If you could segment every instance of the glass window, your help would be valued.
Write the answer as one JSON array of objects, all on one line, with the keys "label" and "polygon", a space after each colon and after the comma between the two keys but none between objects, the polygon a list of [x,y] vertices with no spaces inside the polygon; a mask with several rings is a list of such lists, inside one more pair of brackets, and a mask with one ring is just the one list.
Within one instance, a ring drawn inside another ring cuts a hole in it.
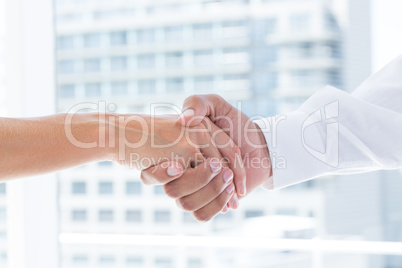
[{"label": "glass window", "polygon": [[87,219],[87,211],[84,209],[76,209],[72,211],[72,221],[79,222],[88,220]]},{"label": "glass window", "polygon": [[91,33],[89,34],[85,34],[84,37],[84,47],[88,48],[99,47],[100,47],[101,40],[100,36],[101,37],[99,33]]},{"label": "glass window", "polygon": [[154,68],[155,66],[155,55],[153,54],[143,54],[145,55],[141,55],[137,56],[137,65],[139,69]]},{"label": "glass window", "polygon": [[72,262],[75,264],[83,264],[88,263],[88,256],[81,254],[83,255],[79,254],[81,255],[74,255],[72,259]]},{"label": "glass window", "polygon": [[113,46],[126,45],[127,43],[127,32],[123,31],[118,31],[120,32],[111,32],[110,35],[110,44]]},{"label": "glass window", "polygon": [[164,195],[165,193],[164,194],[163,186],[161,185],[155,185],[154,188],[154,194],[157,195]]},{"label": "glass window", "polygon": [[223,52],[223,64],[245,64],[249,63],[249,54],[247,49],[243,48],[231,48],[229,49],[224,49]]},{"label": "glass window", "polygon": [[211,92],[215,90],[214,87],[214,77],[212,76],[201,76],[203,77],[199,77],[195,78],[194,83],[194,90],[196,93],[201,92]]},{"label": "glass window", "polygon": [[72,194],[86,194],[86,182],[73,182],[72,185]]},{"label": "glass window", "polygon": [[174,27],[169,27],[165,28],[165,41],[169,42],[182,41],[183,39],[183,28],[180,26],[176,26]]},{"label": "glass window", "polygon": [[112,57],[111,60],[111,70],[114,71],[119,71],[126,70],[127,68],[127,57],[121,56],[117,57]]},{"label": "glass window", "polygon": [[130,256],[126,258],[126,262],[127,266],[132,267],[136,267],[140,266],[144,264],[144,261],[142,257]]},{"label": "glass window", "polygon": [[157,223],[169,223],[171,219],[171,215],[170,211],[166,210],[156,210],[154,213],[154,222]]},{"label": "glass window", "polygon": [[[128,83],[125,81],[116,81],[111,83],[111,92],[112,96],[123,96],[128,95]],[[110,163],[112,163],[111,161]]]},{"label": "glass window", "polygon": [[126,182],[126,194],[129,195],[140,195],[141,193],[141,183],[138,181],[128,181],[130,182]]},{"label": "glass window", "polygon": [[193,26],[193,38],[196,40],[210,40],[213,36],[213,25],[211,24],[198,24]]},{"label": "glass window", "polygon": [[177,68],[182,67],[183,63],[183,53],[179,52],[175,52],[173,53],[167,53],[165,57],[166,63],[166,67],[169,68]]},{"label": "glass window", "polygon": [[113,183],[111,182],[99,182],[99,194],[104,195],[113,194]]},{"label": "glass window", "polygon": [[62,98],[74,98],[75,96],[75,86],[73,85],[61,85],[59,88],[59,97]]},{"label": "glass window", "polygon": [[315,86],[315,81],[316,79],[314,71],[310,70],[297,70],[291,72],[292,85],[295,87],[308,87]]},{"label": "glass window", "polygon": [[0,222],[5,222],[6,220],[6,208],[4,207],[0,207]]},{"label": "glass window", "polygon": [[213,50],[203,50],[199,51],[195,51],[194,54],[194,65],[197,66],[209,66],[214,64]]},{"label": "glass window", "polygon": [[142,221],[142,211],[140,210],[127,210],[126,213],[126,221],[132,223],[141,223]]},{"label": "glass window", "polygon": [[266,32],[268,35],[273,34],[277,31],[277,19],[273,18],[269,19],[268,18],[265,22],[266,28]]},{"label": "glass window", "polygon": [[295,208],[279,208],[278,210],[277,208],[276,214],[281,215],[297,216],[298,214],[297,209]]},{"label": "glass window", "polygon": [[155,31],[152,29],[142,29],[137,31],[137,42],[140,44],[151,43],[155,42]]},{"label": "glass window", "polygon": [[290,25],[291,31],[296,32],[304,32],[310,30],[311,24],[311,18],[310,14],[295,14],[291,16],[290,21]]},{"label": "glass window", "polygon": [[166,82],[166,91],[169,93],[178,93],[183,92],[184,88],[184,83],[182,78],[174,78],[170,79],[167,79]]},{"label": "glass window", "polygon": [[75,69],[74,70],[75,64],[74,60],[61,60],[63,61],[59,61],[58,66],[59,73],[64,74],[74,73]]},{"label": "glass window", "polygon": [[245,213],[245,218],[247,218],[260,217],[264,215],[264,211],[260,210],[246,210]]},{"label": "glass window", "polygon": [[85,84],[85,96],[88,97],[99,97],[101,94],[101,87],[100,83],[87,83],[89,84]]},{"label": "glass window", "polygon": [[201,258],[189,258],[187,261],[187,267],[190,268],[200,268],[204,267],[203,264],[203,262]]},{"label": "glass window", "polygon": [[339,70],[328,70],[327,73],[327,84],[338,87],[342,85],[342,80],[341,71]]},{"label": "glass window", "polygon": [[110,265],[115,263],[115,259],[114,256],[108,255],[103,255],[99,257],[99,263],[101,264],[105,264]]},{"label": "glass window", "polygon": [[59,36],[57,39],[57,48],[60,50],[64,50],[73,49],[74,47],[74,36]]},{"label": "glass window", "polygon": [[84,62],[84,68],[85,72],[99,72],[101,68],[101,63],[100,59],[94,58],[92,59],[86,59]]},{"label": "glass window", "polygon": [[138,83],[138,93],[142,95],[149,94],[155,94],[156,92],[156,81],[154,80],[139,80]]},{"label": "glass window", "polygon": [[173,261],[169,258],[156,258],[155,261],[155,268],[173,268]]},{"label": "glass window", "polygon": [[250,81],[247,75],[235,74],[237,75],[225,75],[224,77],[223,84],[223,88],[221,89],[228,90],[249,90],[251,85],[250,86]]},{"label": "glass window", "polygon": [[6,183],[2,182],[4,183],[0,183],[0,195],[5,195],[6,193]]},{"label": "glass window", "polygon": [[114,211],[109,209],[103,209],[101,210],[100,210],[98,215],[100,223],[101,222],[112,222],[114,219]]},{"label": "glass window", "polygon": [[224,22],[222,26],[222,37],[225,38],[234,38],[247,37],[248,35],[248,26],[246,21],[231,21],[227,22]]},{"label": "glass window", "polygon": [[100,161],[102,162],[98,162],[97,165],[102,168],[106,168],[109,167],[109,168],[113,166],[113,162],[111,161]]}]

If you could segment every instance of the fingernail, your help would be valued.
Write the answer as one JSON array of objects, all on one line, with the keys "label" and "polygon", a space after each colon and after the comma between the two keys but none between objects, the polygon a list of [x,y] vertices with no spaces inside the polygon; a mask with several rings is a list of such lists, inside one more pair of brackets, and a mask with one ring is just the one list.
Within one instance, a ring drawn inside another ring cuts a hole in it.
[{"label": "fingernail", "polygon": [[221,169],[222,166],[221,165],[220,161],[217,159],[212,159],[210,162],[210,166],[213,173],[218,173]]},{"label": "fingernail", "polygon": [[167,174],[172,177],[176,176],[182,173],[183,173],[183,171],[182,167],[179,167],[181,166],[175,164],[171,164],[168,168],[167,170]]},{"label": "fingernail", "polygon": [[246,195],[246,185],[244,184],[240,187],[239,192],[239,194],[242,196]]},{"label": "fingernail", "polygon": [[232,203],[232,207],[233,209],[237,209],[239,205],[239,201],[237,195],[235,195],[233,200]]},{"label": "fingernail", "polygon": [[192,109],[188,109],[186,110],[182,113],[180,117],[183,117],[181,118],[186,117],[193,116],[195,113],[196,112]]},{"label": "fingernail", "polygon": [[232,184],[230,184],[230,185],[225,188],[227,189],[225,189],[228,194],[229,194],[233,193],[234,189],[234,185]]},{"label": "fingernail", "polygon": [[227,205],[225,205],[225,206],[222,210],[221,212],[224,214],[227,213],[228,209]]},{"label": "fingernail", "polygon": [[223,180],[224,178],[225,183],[227,183],[231,180],[233,179],[233,173],[230,169],[226,171],[225,172],[223,176]]}]

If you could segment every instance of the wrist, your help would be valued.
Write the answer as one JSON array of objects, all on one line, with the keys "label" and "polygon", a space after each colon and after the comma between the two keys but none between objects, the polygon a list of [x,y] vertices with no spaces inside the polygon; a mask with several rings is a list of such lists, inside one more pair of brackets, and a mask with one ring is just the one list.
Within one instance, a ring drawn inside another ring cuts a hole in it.
[{"label": "wrist", "polygon": [[265,172],[269,175],[267,176],[271,178],[272,174],[272,165],[270,156],[269,151],[268,145],[266,141],[265,136],[263,132],[260,128],[258,124],[254,122],[254,124],[257,130],[259,142],[258,144],[259,144],[263,145],[259,147],[260,155],[261,155],[262,163],[261,168],[265,169]]}]

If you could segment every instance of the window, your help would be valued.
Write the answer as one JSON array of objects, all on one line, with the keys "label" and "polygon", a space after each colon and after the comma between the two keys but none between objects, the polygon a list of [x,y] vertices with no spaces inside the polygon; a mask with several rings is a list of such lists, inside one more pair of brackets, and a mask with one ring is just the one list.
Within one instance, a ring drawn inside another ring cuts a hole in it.
[{"label": "window", "polygon": [[114,71],[119,71],[126,70],[127,68],[127,57],[121,56],[119,57],[112,57],[111,60],[111,70]]},{"label": "window", "polygon": [[108,167],[112,167],[113,166],[113,162],[111,161],[100,161],[102,162],[98,162],[97,165],[102,168]]},{"label": "window", "polygon": [[100,34],[98,33],[91,33],[89,34],[85,34],[84,37],[84,46],[85,48],[89,48],[100,47],[100,39],[101,41]]},{"label": "window", "polygon": [[196,224],[198,223],[192,216],[189,212],[184,212],[182,213],[183,221],[184,223],[189,224]]},{"label": "window", "polygon": [[166,63],[166,67],[169,68],[177,68],[182,67],[183,63],[183,53],[177,52],[173,53],[167,53],[165,57]]},{"label": "window", "polygon": [[57,48],[60,50],[64,50],[73,49],[74,47],[74,36],[61,36],[57,38]]},{"label": "window", "polygon": [[155,261],[155,268],[171,268],[175,267],[173,265],[173,261],[169,258],[156,258]]},{"label": "window", "polygon": [[101,68],[101,63],[100,59],[86,59],[84,62],[84,68],[85,72],[99,72]]},{"label": "window", "polygon": [[308,14],[294,14],[296,15],[292,15],[290,19],[290,27],[292,32],[305,32],[309,30],[310,30],[311,24],[311,16]]},{"label": "window", "polygon": [[308,87],[315,86],[315,81],[316,79],[314,71],[308,70],[298,70],[296,71],[292,71],[291,73],[292,85],[295,87]]},{"label": "window", "polygon": [[187,261],[187,267],[190,268],[200,268],[204,267],[203,264],[203,262],[201,258],[189,258]]},{"label": "window", "polygon": [[279,208],[278,210],[277,208],[276,214],[281,215],[297,216],[298,214],[297,209],[295,208]]},{"label": "window", "polygon": [[[123,96],[128,95],[128,83],[125,81],[117,81],[111,83],[111,92],[112,96]],[[112,164],[112,162],[107,162],[110,163]]]},{"label": "window", "polygon": [[155,42],[155,31],[152,29],[142,29],[137,31],[137,42],[140,44],[152,43]]},{"label": "window", "polygon": [[6,220],[6,208],[4,207],[0,207],[0,222],[5,222]]},{"label": "window", "polygon": [[156,81],[154,80],[139,80],[138,83],[138,93],[142,95],[149,94],[155,94],[156,92]]},{"label": "window", "polygon": [[126,194],[129,195],[140,195],[141,193],[141,183],[137,181],[128,181],[130,182],[126,182]]},{"label": "window", "polygon": [[113,194],[113,183],[111,182],[99,182],[99,194],[102,195],[108,195]]},{"label": "window", "polygon": [[183,28],[179,26],[175,26],[177,27],[171,27],[165,28],[165,41],[170,42],[182,41],[183,37]]},{"label": "window", "polygon": [[137,56],[137,65],[139,69],[155,68],[155,55],[151,54],[143,54],[145,55],[141,55]]},{"label": "window", "polygon": [[163,195],[165,194],[163,188],[163,186],[161,185],[157,185],[155,186],[154,187],[154,194],[157,195]]},{"label": "window", "polygon": [[243,48],[231,48],[229,49],[224,49],[223,52],[223,64],[245,64],[249,63],[249,54],[247,49]]},{"label": "window", "polygon": [[142,257],[129,256],[128,258],[127,256],[126,262],[127,266],[132,267],[136,267],[140,266],[144,264],[144,261]]},{"label": "window", "polygon": [[114,219],[114,212],[113,210],[105,209],[101,209],[98,214],[98,218],[100,222],[112,222]]},{"label": "window", "polygon": [[265,30],[267,35],[274,34],[277,30],[277,19],[273,18],[269,19],[268,18],[265,22],[266,29]]},{"label": "window", "polygon": [[199,24],[193,26],[193,36],[195,40],[210,40],[213,36],[213,28],[212,24]]},{"label": "window", "polygon": [[0,195],[5,195],[6,193],[6,183],[2,182],[4,183],[0,183]]},{"label": "window", "polygon": [[62,98],[74,98],[75,96],[75,86],[73,85],[63,85],[59,87],[59,97]]},{"label": "window", "polygon": [[264,211],[260,210],[246,210],[245,213],[245,218],[247,218],[260,217],[264,215]]},{"label": "window", "polygon": [[238,74],[240,75],[228,75],[224,76],[223,84],[223,88],[221,89],[228,90],[249,90],[250,86],[250,81],[247,75],[242,75]]},{"label": "window", "polygon": [[126,45],[127,43],[127,33],[125,31],[121,31],[119,32],[111,32],[110,35],[110,44],[113,46]]},{"label": "window", "polygon": [[203,92],[211,92],[215,90],[214,85],[214,77],[212,76],[201,76],[203,77],[199,77],[195,78],[194,83],[194,90],[196,93]]},{"label": "window", "polygon": [[81,194],[86,194],[86,183],[84,182],[73,182],[72,187],[72,194],[80,195]]},{"label": "window", "polygon": [[101,264],[105,264],[110,265],[115,263],[115,258],[113,256],[109,255],[103,255],[99,257],[99,263]]},{"label": "window", "polygon": [[76,209],[78,210],[73,210],[72,213],[72,221],[76,222],[80,222],[88,220],[87,219],[87,211],[83,209]]},{"label": "window", "polygon": [[59,73],[63,74],[67,74],[74,73],[75,69],[74,70],[75,65],[74,67],[75,64],[73,60],[61,60],[63,61],[59,61],[58,66]]},{"label": "window", "polygon": [[126,213],[126,221],[132,223],[141,223],[142,221],[142,211],[140,210],[127,210]]},{"label": "window", "polygon": [[101,94],[101,85],[98,83],[88,83],[90,84],[85,84],[85,96],[88,97],[99,97]]},{"label": "window", "polygon": [[213,65],[213,59],[214,61],[213,54],[213,50],[203,50],[201,51],[195,51],[194,54],[194,65],[197,66],[208,66]]},{"label": "window", "polygon": [[179,78],[174,78],[172,79],[168,79],[166,82],[166,91],[169,93],[179,93],[183,91],[184,90],[183,79]]},{"label": "window", "polygon": [[315,48],[313,43],[301,43],[297,44],[290,46],[292,57],[292,58],[299,59],[313,58],[314,49]]},{"label": "window", "polygon": [[246,22],[247,21],[231,21],[229,22],[224,22],[222,26],[222,34],[223,38],[234,38],[247,37],[248,35],[248,26]]},{"label": "window", "polygon": [[166,223],[170,222],[171,218],[171,214],[170,211],[166,210],[158,210],[154,212],[154,222],[157,223]]},{"label": "window", "polygon": [[338,87],[342,85],[342,80],[341,71],[339,70],[328,70],[327,73],[327,84]]},{"label": "window", "polygon": [[72,262],[75,264],[84,264],[88,263],[88,256],[84,255],[74,255],[72,259]]}]

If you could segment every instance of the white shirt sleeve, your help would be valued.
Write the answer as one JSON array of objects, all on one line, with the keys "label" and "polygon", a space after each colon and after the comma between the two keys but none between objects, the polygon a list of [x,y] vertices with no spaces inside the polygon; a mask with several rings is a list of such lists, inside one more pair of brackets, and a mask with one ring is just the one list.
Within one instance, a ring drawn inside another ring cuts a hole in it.
[{"label": "white shirt sleeve", "polygon": [[369,78],[351,94],[346,93],[333,87],[326,87],[317,92],[302,105],[297,111],[282,115],[255,121],[264,133],[270,153],[273,173],[273,182],[275,190],[281,188],[327,174],[334,174],[364,172],[382,169],[394,169],[402,167],[402,55],[379,72]]}]

